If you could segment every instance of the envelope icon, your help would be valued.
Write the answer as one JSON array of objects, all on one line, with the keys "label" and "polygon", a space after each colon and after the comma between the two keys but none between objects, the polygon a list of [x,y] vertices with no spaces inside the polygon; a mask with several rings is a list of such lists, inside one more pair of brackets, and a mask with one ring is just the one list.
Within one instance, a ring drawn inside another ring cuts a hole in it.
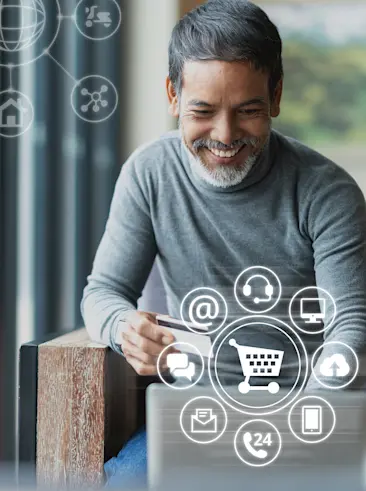
[{"label": "envelope icon", "polygon": [[212,414],[212,409],[196,409],[196,413],[191,416],[191,433],[217,433],[217,416]]}]

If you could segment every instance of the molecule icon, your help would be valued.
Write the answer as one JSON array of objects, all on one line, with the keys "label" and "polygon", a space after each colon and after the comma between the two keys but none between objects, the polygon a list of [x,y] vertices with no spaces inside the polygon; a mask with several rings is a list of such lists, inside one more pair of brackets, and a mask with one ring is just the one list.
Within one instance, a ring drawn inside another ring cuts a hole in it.
[{"label": "molecule icon", "polygon": [[104,108],[108,106],[108,101],[102,98],[102,94],[108,91],[108,86],[103,84],[99,91],[89,92],[89,90],[85,87],[81,89],[81,95],[85,96],[89,96],[89,101],[87,104],[83,104],[80,109],[85,114],[89,109],[89,105],[93,104],[92,110],[96,113],[98,113],[102,107]]}]

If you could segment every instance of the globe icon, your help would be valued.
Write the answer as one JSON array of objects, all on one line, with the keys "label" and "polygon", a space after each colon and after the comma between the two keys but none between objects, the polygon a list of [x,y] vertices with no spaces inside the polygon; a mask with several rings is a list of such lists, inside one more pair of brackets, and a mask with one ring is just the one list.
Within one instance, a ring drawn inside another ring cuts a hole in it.
[{"label": "globe icon", "polygon": [[42,0],[0,0],[0,50],[11,52],[19,51],[28,48],[37,41],[42,34],[44,30],[46,19],[46,12]]}]

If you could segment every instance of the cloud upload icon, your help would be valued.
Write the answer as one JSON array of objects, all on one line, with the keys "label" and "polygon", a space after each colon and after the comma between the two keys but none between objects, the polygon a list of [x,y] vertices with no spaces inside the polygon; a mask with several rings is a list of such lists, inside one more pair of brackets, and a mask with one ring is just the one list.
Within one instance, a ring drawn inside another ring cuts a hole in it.
[{"label": "cloud upload icon", "polygon": [[345,358],[342,354],[334,354],[324,360],[320,366],[320,372],[323,376],[328,377],[344,377],[350,373],[350,367]]}]

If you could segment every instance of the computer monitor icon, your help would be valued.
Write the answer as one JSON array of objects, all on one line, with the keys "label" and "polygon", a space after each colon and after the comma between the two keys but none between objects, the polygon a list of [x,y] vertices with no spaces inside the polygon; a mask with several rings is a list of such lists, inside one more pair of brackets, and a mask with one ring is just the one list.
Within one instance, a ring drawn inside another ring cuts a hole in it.
[{"label": "computer monitor icon", "polygon": [[303,320],[305,320],[305,323],[321,323],[322,319],[324,319],[325,315],[325,299],[323,298],[316,299],[312,298],[302,298],[300,304],[300,315]]}]

